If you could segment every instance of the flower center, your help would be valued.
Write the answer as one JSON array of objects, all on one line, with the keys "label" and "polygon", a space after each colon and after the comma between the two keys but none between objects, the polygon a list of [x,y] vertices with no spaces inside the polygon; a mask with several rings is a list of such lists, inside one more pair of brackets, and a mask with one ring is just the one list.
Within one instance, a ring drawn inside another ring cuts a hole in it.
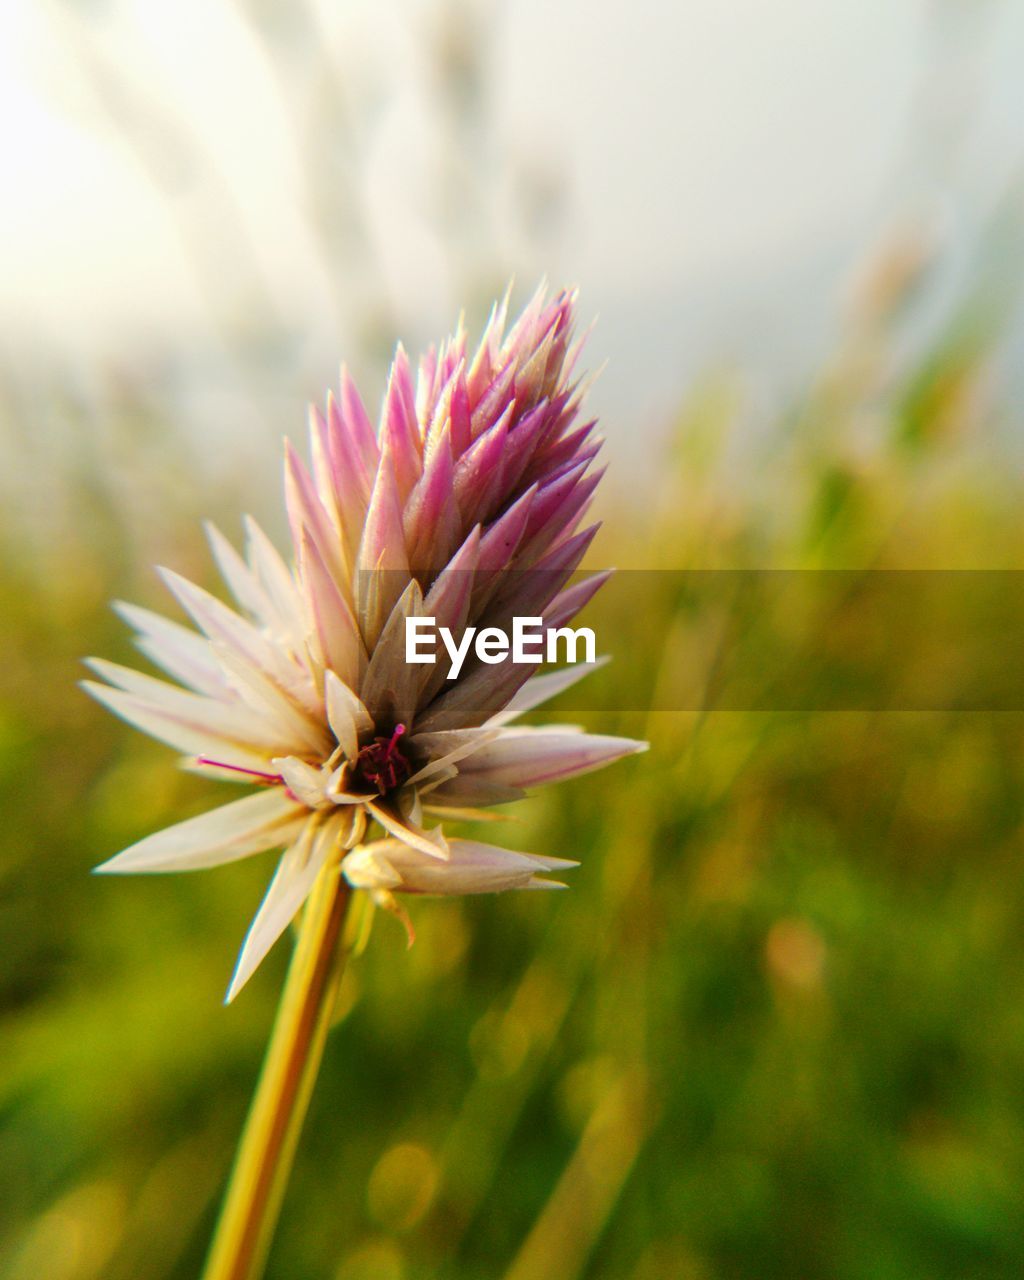
[{"label": "flower center", "polygon": [[411,766],[399,746],[399,739],[406,731],[405,724],[396,725],[391,737],[379,736],[361,749],[355,763],[355,774],[360,781],[375,788],[382,796],[398,787],[412,774]]}]

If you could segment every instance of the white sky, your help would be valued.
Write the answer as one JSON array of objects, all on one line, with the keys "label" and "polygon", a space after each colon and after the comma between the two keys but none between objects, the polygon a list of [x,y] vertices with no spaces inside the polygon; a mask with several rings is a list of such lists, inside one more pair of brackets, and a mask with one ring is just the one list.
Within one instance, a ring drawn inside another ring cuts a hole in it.
[{"label": "white sky", "polygon": [[[631,353],[604,381],[613,402],[624,398],[644,349],[688,367],[743,339],[745,322],[766,300],[786,300],[786,323],[799,335],[815,329],[837,286],[827,273],[853,263],[905,204],[933,203],[952,241],[969,234],[1024,155],[1024,4],[946,0],[691,0],[687,3],[512,0],[494,9],[486,173],[460,176],[480,202],[465,213],[468,250],[531,281],[539,273],[582,284],[585,310],[602,312],[598,354]],[[139,0],[71,7],[48,0],[0,0],[0,343],[33,342],[94,358],[129,348],[141,334],[194,342],[211,330],[210,297],[233,295],[241,260],[254,265],[266,296],[291,323],[343,346],[320,244],[311,232],[301,150],[313,109],[327,88],[358,111],[371,95],[376,115],[356,202],[364,210],[397,315],[418,336],[449,320],[458,303],[430,177],[437,172],[438,124],[426,101],[419,43],[431,26],[431,6],[421,3],[318,3],[329,86],[284,79],[230,0]],[[527,236],[508,196],[511,163],[562,175],[568,192],[564,231],[546,240]],[[366,284],[358,254],[341,283],[357,298]],[[308,50],[284,47],[283,65],[300,66]],[[129,144],[110,131],[110,114],[128,123]],[[198,150],[199,179],[187,151],[178,157],[177,137]],[[815,264],[825,273],[815,293]]]}]

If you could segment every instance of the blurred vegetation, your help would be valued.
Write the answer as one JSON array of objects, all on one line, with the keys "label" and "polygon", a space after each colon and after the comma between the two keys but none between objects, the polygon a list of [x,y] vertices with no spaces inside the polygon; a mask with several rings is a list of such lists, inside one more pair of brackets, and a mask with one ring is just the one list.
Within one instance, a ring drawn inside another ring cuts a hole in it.
[{"label": "blurred vegetation", "polygon": [[[617,652],[591,726],[650,735],[652,754],[530,799],[499,839],[582,859],[569,895],[414,903],[419,942],[407,953],[398,926],[384,918],[349,975],[270,1266],[279,1280],[463,1278],[689,1280],[717,1277],[1017,1277],[1024,1266],[1024,889],[1019,871],[1024,793],[1024,717],[1015,713],[619,712],[650,662],[670,671],[714,641],[713,626],[665,601],[649,604],[644,652]],[[3,866],[0,1272],[14,1280],[186,1280],[199,1267],[288,957],[282,945],[234,1007],[219,1004],[234,954],[268,873],[265,858],[192,877],[91,880],[86,869],[138,835],[210,804],[214,789],[173,769],[167,753],[101,714],[73,689],[84,652],[128,657],[127,641],[105,605],[112,594],[163,604],[116,500],[87,468],[67,482],[61,528],[32,562],[10,547],[0,591],[11,645],[1,674],[0,763],[6,826]],[[1006,411],[990,388],[991,353],[1006,312],[969,303],[941,324],[921,355],[896,358],[906,280],[882,253],[829,367],[777,421],[751,433],[740,382],[723,376],[696,388],[683,409],[655,492],[612,492],[601,560],[650,567],[1021,567],[1020,484],[997,441]],[[158,550],[187,571],[208,577],[197,536]],[[135,466],[143,477],[169,443],[136,432]],[[611,585],[602,635],[615,652],[617,593]],[[750,663],[758,663],[758,615],[745,618]]]},{"label": "blurred vegetation", "polygon": [[[597,678],[588,727],[649,736],[652,753],[535,797],[487,834],[517,847],[581,858],[571,893],[413,903],[418,941],[409,953],[393,921],[378,921],[366,952],[349,970],[268,1272],[274,1280],[1016,1280],[1024,1272],[1024,715],[1016,712],[622,712],[644,705],[657,682],[708,670],[719,620],[686,610],[668,589],[642,613],[642,649],[616,638],[638,632],[630,594],[605,588],[599,635],[616,662]],[[88,652],[133,661],[108,599],[120,595],[168,609],[148,565],[166,561],[197,580],[211,580],[195,518],[212,513],[233,533],[238,512],[263,514],[276,437],[293,386],[309,386],[305,357],[251,279],[220,183],[187,228],[239,386],[256,388],[231,408],[246,422],[230,475],[197,481],[194,451],[173,423],[204,420],[189,400],[186,369],[126,362],[95,373],[99,387],[71,371],[0,369],[0,409],[18,467],[3,475],[0,604],[8,640],[0,672],[0,1274],[5,1280],[188,1280],[198,1274],[287,963],[283,943],[231,1009],[220,1005],[241,937],[261,896],[272,858],[179,878],[90,879],[90,867],[137,837],[214,803],[220,792],[174,769],[170,754],[100,712],[74,687]],[[596,561],[643,569],[1024,567],[1019,411],[1000,392],[1001,338],[1009,322],[1020,228],[940,309],[920,305],[931,267],[927,229],[911,223],[875,256],[852,294],[833,354],[799,395],[770,413],[722,371],[691,389],[663,457],[632,491],[612,471]],[[349,353],[365,373],[398,328],[373,260],[372,235],[350,198],[370,125],[338,96],[306,9],[240,6],[282,86],[314,85],[310,117],[298,123],[322,143],[307,174],[310,209],[336,296],[360,319]],[[426,40],[439,116],[447,122],[438,182],[456,292],[469,303],[491,293],[505,265],[493,263],[475,174],[497,154],[486,133],[480,34],[457,4]],[[106,57],[70,5],[79,56],[93,69],[100,100],[124,123],[150,120],[143,87]],[[169,127],[142,133],[156,183],[189,173],[190,141]],[[531,218],[557,222],[558,193],[544,174],[518,175]],[[763,678],[759,657],[778,639],[755,611],[743,617],[748,676]],[[991,663],[1016,661],[1016,651],[987,653]]]}]

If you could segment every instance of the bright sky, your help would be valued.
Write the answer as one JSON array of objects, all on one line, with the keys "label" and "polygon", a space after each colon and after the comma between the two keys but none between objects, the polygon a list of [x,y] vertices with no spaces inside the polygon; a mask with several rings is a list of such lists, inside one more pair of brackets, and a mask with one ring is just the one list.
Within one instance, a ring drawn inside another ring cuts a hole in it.
[{"label": "bright sky", "polygon": [[[601,310],[609,346],[656,326],[705,359],[751,296],[779,296],[801,262],[853,263],[904,201],[933,200],[953,238],[970,231],[1024,156],[1024,5],[900,0],[692,0],[688,3],[511,0],[496,10],[489,169],[477,183],[483,242],[475,251],[512,266],[526,282],[538,274],[583,283],[587,310]],[[336,335],[322,248],[310,231],[300,149],[315,105],[331,92],[350,106],[374,95],[375,124],[359,198],[399,314],[415,329],[447,323],[456,303],[430,181],[439,130],[426,101],[417,42],[429,28],[431,5],[318,2],[329,83],[293,88],[230,0],[121,1],[73,7],[48,0],[0,0],[0,320],[9,343],[27,334],[61,349],[103,354],[146,333],[203,335],[211,320],[203,289],[230,294],[240,259],[254,263],[268,299],[297,324]],[[565,231],[543,242],[526,236],[509,200],[508,161],[564,177],[567,193]],[[821,302],[790,297],[795,329],[817,322]],[[308,50],[284,45],[284,65],[300,66]],[[162,194],[142,157],[156,155],[155,143]],[[126,139],[110,132],[110,117],[129,122]],[[358,258],[352,265],[352,291],[361,289]]]}]

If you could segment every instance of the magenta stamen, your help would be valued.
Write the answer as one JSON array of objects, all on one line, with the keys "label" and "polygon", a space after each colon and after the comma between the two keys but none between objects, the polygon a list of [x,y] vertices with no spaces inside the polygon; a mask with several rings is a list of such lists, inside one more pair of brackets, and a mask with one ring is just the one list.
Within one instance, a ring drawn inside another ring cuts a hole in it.
[{"label": "magenta stamen", "polygon": [[281,775],[268,773],[222,762],[203,756],[199,756],[196,763],[247,775],[268,785],[281,783],[283,779]]},{"label": "magenta stamen", "polygon": [[402,784],[410,775],[410,767],[398,745],[398,740],[406,731],[406,726],[400,722],[395,727],[390,738],[379,736],[361,750],[356,762],[356,774],[365,782],[375,787],[381,795],[386,794]]}]

